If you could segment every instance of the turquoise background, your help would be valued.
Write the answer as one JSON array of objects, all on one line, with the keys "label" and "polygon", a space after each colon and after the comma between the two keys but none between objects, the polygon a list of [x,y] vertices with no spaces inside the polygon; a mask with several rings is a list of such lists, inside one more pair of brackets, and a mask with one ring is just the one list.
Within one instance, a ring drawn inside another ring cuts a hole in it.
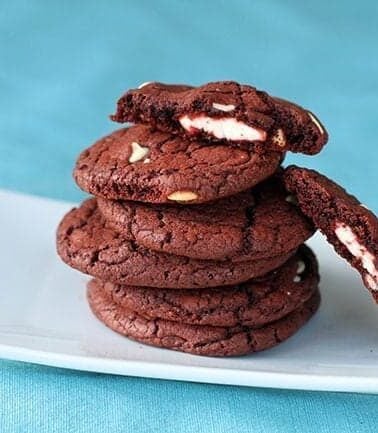
[{"label": "turquoise background", "polygon": [[[373,210],[378,211],[377,187],[378,87],[378,3],[373,1],[269,1],[61,1],[0,1],[0,187],[67,200],[77,200],[83,195],[72,182],[71,171],[78,152],[98,138],[117,127],[106,117],[114,111],[116,98],[126,89],[151,80],[197,84],[217,79],[232,79],[252,84],[310,108],[323,120],[330,133],[330,140],[326,149],[316,157],[289,156],[289,161],[319,169],[344,185]],[[226,432],[377,432],[378,415],[376,396],[253,389],[116,377],[67,371],[2,361],[0,365],[0,432],[6,432]]]}]

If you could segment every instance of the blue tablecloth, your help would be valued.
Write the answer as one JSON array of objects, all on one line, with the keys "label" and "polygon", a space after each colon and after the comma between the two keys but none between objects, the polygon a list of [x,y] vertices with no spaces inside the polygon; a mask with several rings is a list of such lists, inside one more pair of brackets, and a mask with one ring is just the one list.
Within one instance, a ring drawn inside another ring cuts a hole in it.
[{"label": "blue tablecloth", "polygon": [[[233,79],[252,84],[311,108],[324,121],[331,135],[328,147],[317,157],[289,156],[289,161],[319,169],[344,184],[373,210],[378,211],[377,187],[378,87],[378,3],[373,1],[220,1],[216,2],[188,1],[79,1],[29,1],[2,2],[0,13],[0,187],[63,199],[76,200],[83,196],[71,180],[71,170],[78,152],[99,137],[116,128],[106,116],[114,111],[115,99],[126,89],[151,80],[197,84],[218,79]],[[96,375],[2,361],[0,365],[0,432],[151,432],[156,431],[191,432],[370,432],[377,431],[377,396],[253,389]]]}]

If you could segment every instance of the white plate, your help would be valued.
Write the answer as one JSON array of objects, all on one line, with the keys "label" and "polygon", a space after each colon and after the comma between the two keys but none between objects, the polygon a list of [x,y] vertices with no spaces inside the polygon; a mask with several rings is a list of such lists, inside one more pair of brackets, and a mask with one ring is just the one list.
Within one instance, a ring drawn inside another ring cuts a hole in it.
[{"label": "white plate", "polygon": [[339,258],[318,234],[309,243],[318,254],[321,266],[323,300],[319,313],[296,335],[278,347],[261,353],[245,357],[226,359],[200,357],[147,346],[133,342],[114,333],[97,321],[89,311],[85,298],[85,285],[87,278],[62,263],[55,253],[55,229],[62,215],[70,208],[69,204],[55,201],[0,191],[0,230],[1,236],[0,261],[1,265],[0,342],[0,357],[68,368],[125,375],[239,385],[319,390],[378,392],[378,309],[361,283],[358,274]]}]

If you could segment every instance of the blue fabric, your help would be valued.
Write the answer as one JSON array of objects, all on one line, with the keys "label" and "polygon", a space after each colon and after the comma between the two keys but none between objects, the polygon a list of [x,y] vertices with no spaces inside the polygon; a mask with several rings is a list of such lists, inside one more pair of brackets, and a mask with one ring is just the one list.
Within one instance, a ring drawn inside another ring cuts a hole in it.
[{"label": "blue fabric", "polygon": [[[114,109],[116,98],[126,89],[145,81],[154,80],[197,84],[218,79],[232,79],[250,83],[310,108],[323,120],[331,134],[329,146],[317,157],[289,156],[289,161],[319,169],[345,185],[373,210],[378,211],[377,187],[378,173],[377,169],[378,21],[378,3],[374,1],[239,1],[134,1],[30,1],[2,2],[0,11],[0,187],[63,199],[76,200],[83,196],[71,180],[71,171],[78,152],[102,135],[117,127],[106,118]],[[3,361],[0,365],[0,432],[146,432],[159,431],[190,432],[372,432],[377,430],[377,396],[253,389],[117,377],[67,371]]]}]

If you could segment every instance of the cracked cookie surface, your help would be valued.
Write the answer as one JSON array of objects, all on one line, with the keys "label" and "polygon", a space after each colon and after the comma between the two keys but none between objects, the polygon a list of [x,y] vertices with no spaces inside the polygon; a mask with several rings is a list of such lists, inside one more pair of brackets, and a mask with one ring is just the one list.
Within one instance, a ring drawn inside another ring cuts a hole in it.
[{"label": "cracked cookie surface", "polygon": [[142,124],[116,131],[98,141],[80,155],[74,170],[74,176],[77,183],[83,190],[94,195],[108,199],[122,199],[156,203],[180,203],[184,204],[201,203],[229,196],[252,187],[275,172],[282,159],[282,154],[275,152],[258,154],[249,149],[245,149],[224,145],[207,145],[201,142],[187,140],[164,132],[154,131]]},{"label": "cracked cookie surface", "polygon": [[68,265],[90,275],[105,281],[129,285],[176,289],[183,288],[199,288],[220,286],[239,283],[263,275],[285,263],[296,251],[275,257],[238,263],[225,262],[208,260],[197,260],[165,253],[154,252],[139,246],[134,242],[127,240],[106,225],[97,207],[96,199],[89,199],[78,208],[72,210],[62,219],[57,232],[57,249],[60,256]]},{"label": "cracked cookie surface", "polygon": [[128,122],[147,123],[161,130],[191,138],[200,138],[204,140],[237,143],[247,143],[258,151],[274,150],[281,152],[288,150],[308,154],[318,153],[327,142],[328,135],[324,127],[313,113],[297,105],[279,98],[271,97],[266,93],[248,85],[242,85],[233,81],[211,82],[199,87],[183,85],[171,85],[153,82],[128,91],[118,100],[116,113],[110,119],[121,123]]},{"label": "cracked cookie surface", "polygon": [[315,226],[323,232],[338,254],[347,260],[352,266],[358,270],[362,277],[365,285],[370,291],[378,304],[378,220],[376,216],[343,188],[325,176],[313,170],[292,166],[286,169],[284,176],[287,189],[293,193],[302,212],[312,220]]},{"label": "cracked cookie surface", "polygon": [[124,201],[98,199],[98,207],[108,224],[127,239],[136,241],[140,245],[152,250],[189,257],[194,259],[231,260],[235,262],[253,260],[280,255],[293,250],[308,239],[314,233],[314,227],[298,208],[288,201],[288,194],[283,186],[279,174],[264,182],[253,189],[228,198],[207,204],[187,206],[183,205],[153,205]]},{"label": "cracked cookie surface", "polygon": [[206,356],[238,356],[267,349],[276,346],[297,332],[312,316],[316,311],[320,302],[320,296],[318,291],[298,308],[283,318],[259,328],[254,328],[246,326],[226,327],[202,325],[189,325],[161,319],[147,319],[135,312],[120,306],[112,301],[99,285],[94,284],[89,286],[87,294],[90,307],[99,320],[114,331],[137,341],[151,345]]},{"label": "cracked cookie surface", "polygon": [[241,326],[260,327],[266,324],[280,319],[298,308],[311,297],[318,288],[319,278],[317,261],[311,250],[307,246],[302,246],[295,255],[279,268],[264,276],[239,285],[207,289],[169,290],[120,285],[98,280],[90,280],[89,286],[96,285],[104,291],[112,302],[133,311],[147,319],[164,319],[187,324],[221,326]]}]

